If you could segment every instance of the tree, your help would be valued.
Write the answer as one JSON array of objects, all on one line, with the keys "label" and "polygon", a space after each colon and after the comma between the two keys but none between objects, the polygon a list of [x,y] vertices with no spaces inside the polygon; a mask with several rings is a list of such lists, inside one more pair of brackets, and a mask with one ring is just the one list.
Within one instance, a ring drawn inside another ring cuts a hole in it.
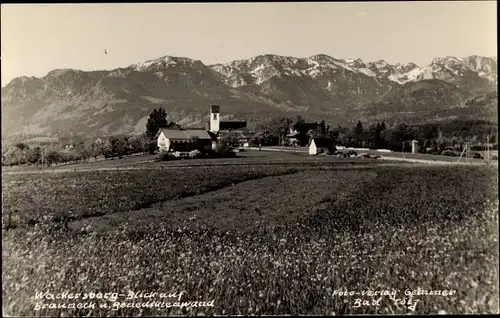
[{"label": "tree", "polygon": [[148,153],[149,154],[153,154],[157,152],[159,148],[157,142],[157,140],[153,139],[150,138],[147,134],[148,133],[144,133],[144,134],[142,137],[143,147],[143,151]]},{"label": "tree", "polygon": [[446,142],[445,138],[441,137],[436,140],[437,148],[437,149],[439,153],[443,152],[446,148],[447,145]]},{"label": "tree", "polygon": [[85,161],[89,159],[90,158],[92,154],[91,149],[91,143],[85,143],[83,140],[76,143],[75,150],[79,157]]},{"label": "tree", "polygon": [[61,161],[61,157],[59,153],[55,150],[50,150],[46,153],[45,157],[45,161],[48,166],[50,166],[54,163],[56,163],[56,164]]},{"label": "tree", "polygon": [[27,150],[29,148],[26,144],[22,143],[18,143],[14,145],[16,146],[15,147],[21,150],[22,151]]},{"label": "tree", "polygon": [[259,129],[264,133],[261,135],[262,141],[273,142],[268,145],[274,145],[278,144],[283,145],[285,137],[289,131],[291,125],[293,121],[291,118],[283,116],[277,116],[279,117],[274,117],[267,121],[259,125]]},{"label": "tree", "polygon": [[340,131],[341,129],[339,125],[337,128],[331,129],[328,131],[327,136],[333,139],[335,145],[337,145],[339,142]]},{"label": "tree", "polygon": [[348,147],[354,146],[355,144],[355,137],[353,132],[348,130],[341,130],[339,133],[338,139],[338,143],[343,146]]},{"label": "tree", "polygon": [[305,121],[303,117],[299,115],[299,117],[298,115],[295,124],[294,122],[293,128],[298,134],[297,139],[300,145],[302,146],[307,145],[309,137],[308,138],[307,132],[308,134],[307,127]]},{"label": "tree", "polygon": [[359,120],[355,128],[355,134],[357,137],[362,135],[364,130],[363,127],[362,123]]},{"label": "tree", "polygon": [[126,148],[127,144],[125,138],[121,137],[113,136],[108,139],[108,140],[106,144],[105,151],[105,156],[110,157],[120,157],[126,154]]},{"label": "tree", "polygon": [[98,138],[91,143],[90,155],[95,158],[96,161],[97,159],[97,157],[105,154],[105,143],[102,139]]},{"label": "tree", "polygon": [[22,164],[26,162],[27,154],[27,148],[23,147],[18,147],[16,144],[15,146],[8,148],[4,155],[6,162],[7,165],[17,165]]},{"label": "tree", "polygon": [[424,144],[424,149],[431,148],[432,146],[432,141],[429,139],[425,139]]},{"label": "tree", "polygon": [[321,136],[325,136],[325,135],[327,131],[327,129],[326,124],[324,120],[321,120],[320,125],[319,123],[319,127],[321,135]]},{"label": "tree", "polygon": [[143,138],[140,136],[135,136],[137,137],[132,137],[128,139],[130,149],[132,153],[144,152],[144,138]]},{"label": "tree", "polygon": [[295,131],[300,132],[305,130],[305,120],[302,116],[298,115],[295,122],[292,127]]},{"label": "tree", "polygon": [[30,164],[38,164],[41,159],[41,150],[39,146],[36,147],[28,149],[27,156],[27,162]]},{"label": "tree", "polygon": [[146,124],[146,136],[151,140],[155,138],[157,133],[160,128],[176,128],[180,126],[175,123],[167,121],[167,113],[161,106],[159,109],[155,109],[150,113],[149,118]]},{"label": "tree", "polygon": [[220,139],[217,143],[215,151],[215,155],[218,157],[231,157],[235,155],[234,151],[233,153],[234,146],[233,144],[234,140],[232,137],[228,136]]}]

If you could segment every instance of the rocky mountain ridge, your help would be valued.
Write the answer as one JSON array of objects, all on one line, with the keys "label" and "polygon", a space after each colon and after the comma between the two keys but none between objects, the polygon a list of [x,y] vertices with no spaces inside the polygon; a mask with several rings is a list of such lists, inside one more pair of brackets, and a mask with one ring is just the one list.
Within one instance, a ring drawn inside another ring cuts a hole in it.
[{"label": "rocky mountain ridge", "polygon": [[[366,63],[359,59],[338,59],[324,54],[320,54],[305,58],[288,57],[269,54],[224,64],[206,65],[200,61],[182,57],[168,56],[108,71],[53,70],[42,78],[18,77],[2,88],[2,136],[45,135],[49,136],[96,133],[104,135],[115,134],[138,134],[142,132],[149,113],[153,108],[164,107],[172,120],[187,126],[204,126],[210,104],[220,104],[223,115],[247,120],[251,122],[278,114],[293,116],[300,114],[313,120],[323,118],[333,124],[344,124],[359,119],[368,120],[383,117],[389,122],[399,120],[401,114],[411,113],[420,120],[427,115],[431,121],[436,112],[443,112],[453,117],[453,109],[460,109],[460,115],[467,113],[467,100],[496,91],[497,77],[496,58],[472,56],[462,58],[454,57],[435,58],[429,65],[421,67],[413,63],[392,65],[382,60]],[[483,114],[491,114],[491,105],[482,107],[488,109]],[[476,109],[469,109],[470,117],[478,113]]]}]

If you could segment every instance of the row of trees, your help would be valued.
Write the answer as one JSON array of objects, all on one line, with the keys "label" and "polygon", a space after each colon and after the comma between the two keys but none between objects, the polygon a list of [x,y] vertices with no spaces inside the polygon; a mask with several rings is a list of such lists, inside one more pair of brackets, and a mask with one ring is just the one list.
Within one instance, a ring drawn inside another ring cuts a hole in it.
[{"label": "row of trees", "polygon": [[70,141],[66,144],[48,143],[41,145],[29,145],[25,143],[18,143],[6,148],[2,148],[2,165],[16,165],[20,164],[39,165],[49,165],[63,163],[70,163],[82,161],[87,161],[92,158],[96,161],[99,157],[112,158],[121,157],[136,153],[147,153],[154,154],[157,150],[156,134],[160,127],[179,127],[179,125],[167,121],[167,115],[163,107],[152,111],[146,124],[146,128],[145,133],[141,136],[112,136],[104,139],[98,138],[93,139],[86,138]]},{"label": "row of trees", "polygon": [[86,140],[64,145],[54,143],[39,145],[30,145],[23,143],[18,143],[10,146],[2,151],[2,165],[14,165],[25,164],[38,166],[39,165],[49,165],[63,163],[71,163],[90,160],[91,158],[96,160],[100,157],[110,158],[121,157],[135,153],[154,153],[156,150],[156,143],[144,136],[129,137],[123,136],[113,136],[106,139],[98,138],[94,140]]}]

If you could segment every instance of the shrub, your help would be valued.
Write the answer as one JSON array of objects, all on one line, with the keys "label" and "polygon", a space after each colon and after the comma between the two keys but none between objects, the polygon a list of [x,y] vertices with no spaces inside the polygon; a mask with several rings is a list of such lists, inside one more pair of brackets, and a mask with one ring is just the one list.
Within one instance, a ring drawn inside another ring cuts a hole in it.
[{"label": "shrub", "polygon": [[221,139],[217,144],[214,155],[217,157],[222,158],[229,157],[233,157],[236,155],[233,147],[229,141],[225,139]]}]

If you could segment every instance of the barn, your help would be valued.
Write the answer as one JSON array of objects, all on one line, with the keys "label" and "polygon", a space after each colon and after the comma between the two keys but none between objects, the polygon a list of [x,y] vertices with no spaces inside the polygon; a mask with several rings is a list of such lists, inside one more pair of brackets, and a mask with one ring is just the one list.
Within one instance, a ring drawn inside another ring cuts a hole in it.
[{"label": "barn", "polygon": [[198,150],[203,152],[211,150],[213,147],[213,142],[216,140],[215,135],[204,129],[193,129],[171,128],[160,128],[157,134],[157,144],[160,151],[187,151]]},{"label": "barn", "polygon": [[312,138],[309,144],[309,154],[312,155],[316,155],[320,153],[325,153],[329,152],[329,150],[333,148],[334,142],[332,138],[322,137],[318,137],[316,138]]}]

